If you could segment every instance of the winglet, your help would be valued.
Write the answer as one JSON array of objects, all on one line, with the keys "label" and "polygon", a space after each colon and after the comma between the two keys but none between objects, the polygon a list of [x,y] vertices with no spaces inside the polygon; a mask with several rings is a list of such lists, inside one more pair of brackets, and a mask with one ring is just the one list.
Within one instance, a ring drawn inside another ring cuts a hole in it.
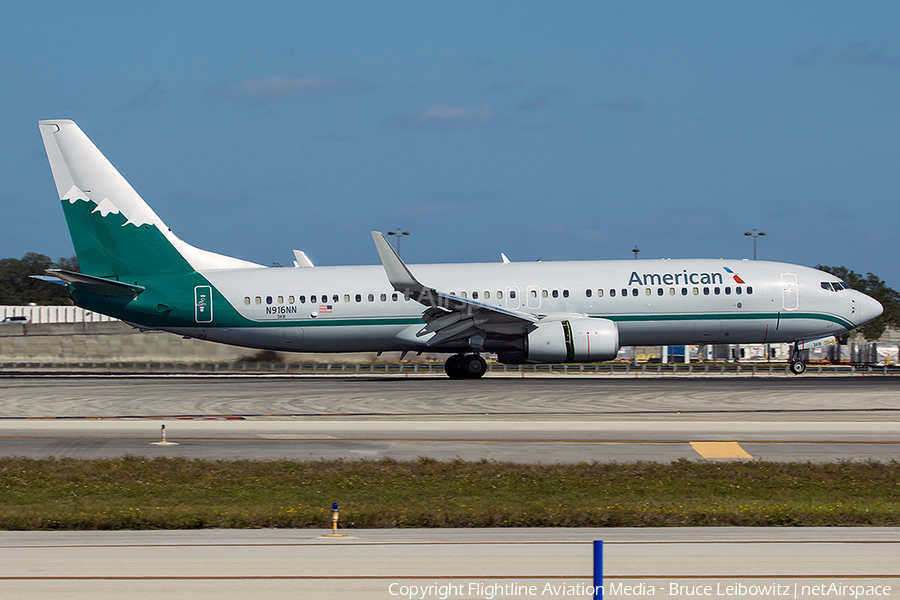
[{"label": "winglet", "polygon": [[293,250],[293,254],[295,258],[294,263],[294,267],[303,267],[308,268],[315,266],[305,253],[305,252],[298,250]]},{"label": "winglet", "polygon": [[387,276],[394,289],[402,293],[415,292],[420,292],[424,287],[412,274],[399,256],[381,232],[372,231],[371,233]]}]

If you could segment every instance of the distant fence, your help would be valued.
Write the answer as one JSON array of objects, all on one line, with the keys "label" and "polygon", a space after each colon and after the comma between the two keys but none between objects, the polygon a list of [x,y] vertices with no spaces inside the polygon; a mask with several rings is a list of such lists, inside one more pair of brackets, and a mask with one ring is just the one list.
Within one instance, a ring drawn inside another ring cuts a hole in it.
[{"label": "distant fence", "polygon": [[49,324],[64,323],[103,322],[117,321],[117,319],[92,311],[87,310],[74,306],[30,306],[0,306],[0,320],[13,316],[19,317],[24,316],[32,323],[45,323]]}]

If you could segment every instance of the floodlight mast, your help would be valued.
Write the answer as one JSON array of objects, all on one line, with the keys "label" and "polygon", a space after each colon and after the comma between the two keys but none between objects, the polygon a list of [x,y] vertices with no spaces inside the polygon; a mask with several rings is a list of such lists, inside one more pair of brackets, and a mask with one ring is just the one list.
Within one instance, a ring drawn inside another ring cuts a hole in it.
[{"label": "floodlight mast", "polygon": [[758,232],[758,230],[754,228],[751,232],[745,232],[744,235],[749,236],[753,238],[753,260],[755,261],[757,258],[757,238],[761,236],[765,236],[767,234],[764,232]]}]

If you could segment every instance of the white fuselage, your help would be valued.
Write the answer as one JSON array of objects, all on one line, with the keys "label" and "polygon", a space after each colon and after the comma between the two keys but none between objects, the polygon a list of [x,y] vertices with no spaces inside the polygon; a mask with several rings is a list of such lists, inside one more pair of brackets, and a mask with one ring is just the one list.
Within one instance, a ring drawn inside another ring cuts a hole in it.
[{"label": "white fuselage", "polygon": [[[692,259],[688,260],[593,261],[409,265],[419,281],[442,292],[544,318],[560,315],[575,315],[612,320],[618,327],[620,345],[792,342],[842,334],[880,314],[881,308],[873,299],[853,290],[823,289],[822,282],[839,282],[838,278],[818,270],[791,264],[758,261]],[[416,334],[424,326],[422,305],[394,291],[381,265],[338,267],[285,268],[209,271],[203,273],[247,322],[246,326],[223,328],[198,327],[173,329],[177,333],[238,345],[285,350],[323,352],[413,350],[429,349]]]}]

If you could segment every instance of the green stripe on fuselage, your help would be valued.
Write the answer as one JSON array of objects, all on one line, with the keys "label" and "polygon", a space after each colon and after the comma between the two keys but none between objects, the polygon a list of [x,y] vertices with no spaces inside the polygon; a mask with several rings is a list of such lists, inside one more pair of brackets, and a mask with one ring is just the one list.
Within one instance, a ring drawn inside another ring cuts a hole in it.
[{"label": "green stripe on fuselage", "polygon": [[855,326],[851,323],[837,316],[823,313],[806,313],[786,311],[778,313],[744,313],[738,314],[734,313],[720,314],[662,314],[640,315],[591,315],[592,318],[602,318],[617,322],[639,322],[646,321],[651,322],[672,321],[709,320],[785,320],[808,319],[829,321],[837,324],[851,331]]}]

